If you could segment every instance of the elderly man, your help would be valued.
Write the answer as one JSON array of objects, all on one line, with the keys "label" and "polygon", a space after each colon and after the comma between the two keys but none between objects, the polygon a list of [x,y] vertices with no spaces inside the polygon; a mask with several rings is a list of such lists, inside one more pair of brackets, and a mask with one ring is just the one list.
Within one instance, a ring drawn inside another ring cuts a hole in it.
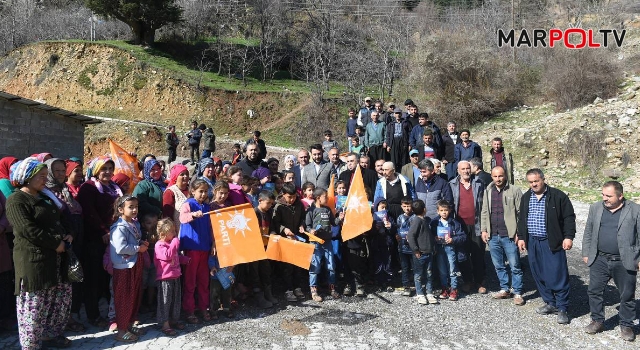
[{"label": "elderly man", "polygon": [[419,159],[418,150],[411,150],[409,153],[410,162],[402,167],[401,172],[402,175],[408,178],[412,185],[415,187],[417,179],[420,177],[420,170],[418,167]]},{"label": "elderly man", "polygon": [[339,152],[338,148],[334,147],[333,147],[329,150],[328,155],[329,161],[334,169],[337,178],[346,168],[346,164],[340,158]]},{"label": "elderly man", "polygon": [[370,169],[370,160],[369,156],[365,155],[361,155],[359,160],[359,164],[362,169]]},{"label": "elderly man", "polygon": [[545,304],[535,311],[540,314],[557,314],[557,323],[562,324],[569,324],[569,319],[567,314],[569,301],[569,275],[566,255],[566,251],[571,249],[576,230],[575,215],[572,204],[567,195],[563,192],[547,185],[542,170],[535,168],[527,171],[526,178],[531,189],[524,193],[521,202],[517,228],[518,246],[521,251],[528,250],[528,257],[531,271],[539,292]]},{"label": "elderly man", "polygon": [[292,170],[294,174],[294,182],[297,188],[301,188],[302,183],[301,182],[302,178],[304,174],[304,167],[310,163],[310,157],[309,152],[305,149],[301,149],[298,153],[297,157],[298,159],[298,164],[293,167]]},{"label": "elderly man", "polygon": [[385,162],[385,160],[383,159],[378,159],[380,160],[376,160],[374,165],[374,169],[377,174],[379,179],[384,177],[383,165]]},{"label": "elderly man", "polygon": [[443,142],[443,155],[442,161],[445,166],[445,170],[449,180],[453,179],[456,175],[456,171],[454,154],[454,150],[456,145],[461,142],[458,132],[456,130],[457,126],[454,121],[450,121],[447,125],[447,132],[442,136]]},{"label": "elderly man", "polygon": [[410,196],[412,199],[416,199],[414,188],[408,179],[395,171],[395,165],[391,162],[385,162],[382,167],[384,176],[378,180],[375,191],[374,198],[374,203],[384,199],[387,201],[387,205],[388,211],[393,221],[402,213],[401,203],[401,199],[406,196]]},{"label": "elderly man", "polygon": [[595,334],[603,331],[605,318],[603,294],[604,290],[610,279],[614,280],[620,296],[619,318],[621,338],[626,341],[635,341],[635,335],[633,329],[636,316],[636,306],[635,295],[637,272],[640,267],[640,254],[636,248],[640,239],[640,206],[635,203],[624,198],[623,187],[618,181],[609,181],[604,184],[602,190],[602,202],[597,202],[591,205],[588,216],[583,238],[582,249],[583,260],[589,267],[590,276],[588,290],[589,302],[592,322],[584,330],[590,334]]},{"label": "elderly man", "polygon": [[249,140],[245,146],[245,158],[236,164],[242,169],[243,175],[252,176],[252,173],[257,170],[261,167],[267,168],[267,166],[262,160],[259,156],[259,152],[260,152],[258,144],[251,140]]},{"label": "elderly man", "polygon": [[486,188],[492,181],[492,175],[484,171],[483,167],[482,158],[474,157],[469,160],[471,167],[471,171],[472,175],[480,181]]},{"label": "elderly man", "polygon": [[448,201],[449,203],[453,203],[453,198],[450,186],[445,180],[436,174],[433,163],[428,158],[417,163],[420,171],[420,177],[416,181],[416,196],[425,203],[426,209],[426,216],[432,219],[438,217],[437,208],[437,202],[443,199]]},{"label": "elderly man", "polygon": [[371,114],[371,121],[367,124],[365,129],[366,131],[364,138],[363,144],[368,150],[369,155],[374,162],[380,159],[386,159],[386,149],[387,145],[385,141],[386,126],[383,122],[379,121],[379,113],[374,110]]},{"label": "elderly man", "polygon": [[[518,239],[516,235],[518,216],[522,195],[522,190],[509,184],[504,168],[497,166],[491,170],[492,181],[484,192],[483,205],[481,215],[481,231],[483,241],[488,244],[493,264],[497,274],[501,290],[492,296],[496,299],[506,299],[514,296],[514,304],[520,306],[526,303],[522,297],[523,275],[517,243]],[[509,269],[511,273],[511,288],[509,288],[509,274],[504,260],[509,261]]]},{"label": "elderly man", "polygon": [[457,218],[461,221],[463,229],[467,235],[466,246],[466,250],[469,257],[465,262],[461,263],[461,270],[465,283],[462,288],[463,292],[468,292],[473,289],[477,288],[478,293],[485,294],[487,291],[484,285],[485,269],[485,252],[486,246],[481,237],[480,222],[480,217],[483,203],[484,187],[477,179],[472,178],[471,173],[471,164],[467,161],[460,161],[457,166],[458,176],[449,182],[454,200],[454,212]]},{"label": "elderly man", "polygon": [[304,173],[301,182],[303,184],[307,182],[311,182],[318,188],[328,189],[330,184],[331,176],[335,171],[331,163],[323,161],[323,149],[321,144],[315,144],[310,147],[312,162],[303,168]]},{"label": "elderly man", "polygon": [[[347,155],[346,168],[345,170],[341,172],[338,178],[344,182],[347,192],[348,192],[354,176],[354,173],[359,163],[359,154],[351,152]],[[368,199],[373,202],[373,191],[375,190],[378,179],[377,174],[373,170],[361,168],[363,179],[364,185],[370,189],[371,193],[371,198]]]}]

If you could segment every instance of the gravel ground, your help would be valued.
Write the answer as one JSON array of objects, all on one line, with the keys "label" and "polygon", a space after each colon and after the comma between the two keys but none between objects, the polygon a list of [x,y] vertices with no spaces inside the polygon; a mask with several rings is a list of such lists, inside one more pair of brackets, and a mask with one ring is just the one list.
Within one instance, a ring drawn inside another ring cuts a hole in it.
[{"label": "gravel ground", "polygon": [[[593,336],[587,335],[582,329],[590,322],[587,294],[588,270],[580,258],[582,235],[588,210],[588,204],[574,203],[578,220],[578,234],[568,255],[571,279],[571,303],[569,313],[571,324],[562,326],[557,324],[554,316],[540,316],[534,310],[542,304],[529,271],[527,259],[523,257],[525,273],[525,299],[528,303],[521,307],[514,306],[511,300],[494,300],[488,295],[473,294],[462,296],[458,302],[443,301],[440,305],[419,306],[414,299],[401,296],[399,292],[370,294],[364,299],[350,297],[318,303],[307,301],[294,305],[281,302],[280,306],[265,311],[253,308],[250,301],[240,306],[233,321],[224,319],[208,325],[190,326],[179,337],[169,338],[159,332],[148,315],[142,319],[149,333],[136,344],[115,343],[111,334],[90,329],[85,335],[73,336],[75,349],[237,349],[341,349],[422,348],[451,349],[465,348],[472,349],[637,349],[637,344],[620,341],[616,308],[618,295],[615,287],[609,287],[605,298],[607,315],[606,332]],[[18,348],[17,334],[0,335],[0,348],[8,349]],[[488,268],[487,288],[493,293],[499,289],[495,273],[487,254]]]}]

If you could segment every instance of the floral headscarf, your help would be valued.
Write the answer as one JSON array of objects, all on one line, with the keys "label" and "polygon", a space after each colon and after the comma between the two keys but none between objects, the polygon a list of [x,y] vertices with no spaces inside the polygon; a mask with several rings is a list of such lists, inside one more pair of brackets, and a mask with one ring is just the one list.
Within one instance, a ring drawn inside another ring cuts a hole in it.
[{"label": "floral headscarf", "polygon": [[12,165],[10,171],[10,179],[12,186],[17,187],[24,186],[37,172],[46,167],[46,165],[40,162],[35,157],[29,157]]},{"label": "floral headscarf", "polygon": [[88,181],[95,177],[95,176],[100,170],[107,162],[111,162],[115,165],[114,161],[108,156],[98,156],[89,162],[89,164],[87,168],[86,176],[86,180]]}]

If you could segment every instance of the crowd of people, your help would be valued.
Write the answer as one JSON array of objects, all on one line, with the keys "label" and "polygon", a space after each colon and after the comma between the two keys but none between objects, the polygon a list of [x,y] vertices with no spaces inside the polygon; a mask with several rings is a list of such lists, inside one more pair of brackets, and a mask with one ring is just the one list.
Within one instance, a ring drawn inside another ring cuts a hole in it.
[{"label": "crowd of people", "polygon": [[[576,230],[574,209],[566,193],[547,185],[542,170],[535,168],[525,172],[530,189],[523,191],[513,184],[513,160],[498,137],[492,140],[489,174],[483,170],[482,148],[470,139],[470,130],[457,130],[455,122],[449,122],[444,132],[408,99],[404,110],[367,99],[361,110],[349,110],[345,134],[349,147],[341,153],[330,129],[324,132],[324,140],[283,158],[267,157],[267,149],[258,130],[244,145],[236,144],[230,160],[217,158],[213,130],[195,122],[187,137],[195,170],[174,161],[179,138],[171,126],[166,138],[169,155],[168,166],[151,154],[141,157],[139,180],[116,171],[113,159],[103,155],[86,162],[78,158],[59,159],[46,152],[21,159],[6,157],[0,159],[0,317],[5,328],[17,323],[22,348],[69,347],[72,341],[63,334],[87,330],[79,315],[83,305],[90,326],[113,330],[118,341],[135,342],[146,331],[139,327],[139,313],[154,312],[163,333],[173,337],[190,324],[234,317],[236,301],[252,298],[256,308],[270,308],[282,302],[296,303],[309,297],[316,302],[348,296],[364,297],[367,293],[400,291],[421,305],[453,301],[468,293],[487,294],[485,253],[488,249],[500,286],[491,296],[496,299],[511,299],[517,307],[525,304],[520,253],[527,249],[531,272],[544,305],[536,309],[537,314],[556,314],[558,324],[569,323],[568,309],[570,293],[566,251],[571,249]],[[623,340],[634,340],[636,270],[640,267],[640,206],[624,199],[622,185],[611,180],[603,185],[603,201],[591,206],[583,243],[583,259],[590,267],[589,297],[592,321],[585,331],[593,334],[604,330],[603,292],[611,277],[620,291],[620,329]],[[315,245],[308,270],[286,263],[265,260],[220,268],[209,211],[248,203],[254,208],[263,236],[273,234]],[[347,197],[355,177],[361,175],[374,220],[365,233],[344,241],[341,237]],[[102,297],[109,301],[108,315],[101,314],[99,304]],[[209,140],[200,155],[199,144],[203,133]],[[83,270],[83,278],[78,280],[76,258]]]}]

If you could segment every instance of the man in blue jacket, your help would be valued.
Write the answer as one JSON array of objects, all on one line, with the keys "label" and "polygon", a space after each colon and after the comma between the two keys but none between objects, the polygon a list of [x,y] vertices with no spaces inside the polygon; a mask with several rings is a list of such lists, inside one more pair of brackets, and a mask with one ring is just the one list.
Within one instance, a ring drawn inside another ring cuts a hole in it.
[{"label": "man in blue jacket", "polygon": [[435,173],[434,164],[428,159],[424,159],[418,163],[418,167],[420,170],[420,178],[415,180],[415,190],[417,198],[425,202],[426,210],[426,216],[432,219],[437,217],[437,202],[443,199],[446,200],[450,203],[453,203],[453,198],[450,186],[444,179]]},{"label": "man in blue jacket", "polygon": [[531,189],[523,194],[520,207],[517,234],[519,239],[518,246],[521,251],[528,250],[528,257],[532,274],[539,292],[545,304],[535,311],[540,314],[557,314],[557,323],[562,324],[569,324],[569,319],[567,313],[569,301],[569,275],[566,255],[566,251],[571,249],[576,230],[575,215],[572,203],[564,192],[546,185],[542,169],[534,168],[526,172],[526,178]]}]

